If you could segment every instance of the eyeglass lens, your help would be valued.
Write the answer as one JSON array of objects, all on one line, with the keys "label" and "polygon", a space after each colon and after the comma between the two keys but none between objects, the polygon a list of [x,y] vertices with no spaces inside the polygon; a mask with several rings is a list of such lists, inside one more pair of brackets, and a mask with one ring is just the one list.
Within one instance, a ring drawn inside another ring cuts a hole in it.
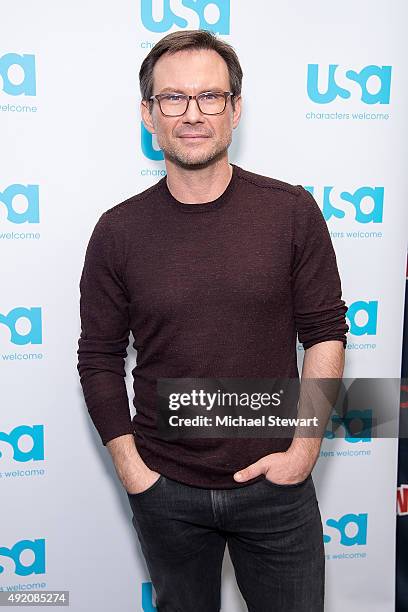
[{"label": "eyeglass lens", "polygon": [[[173,116],[182,114],[187,110],[188,98],[182,94],[172,93],[160,95],[160,101],[162,112],[167,115]],[[224,94],[209,92],[210,93],[201,94],[196,98],[201,112],[208,114],[216,114],[221,112],[224,110],[226,101]]]}]

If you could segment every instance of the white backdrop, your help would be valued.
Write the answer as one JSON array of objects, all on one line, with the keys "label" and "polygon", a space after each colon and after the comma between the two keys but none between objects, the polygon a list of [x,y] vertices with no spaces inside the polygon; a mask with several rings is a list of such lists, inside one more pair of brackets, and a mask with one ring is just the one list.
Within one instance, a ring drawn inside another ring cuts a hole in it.
[{"label": "white backdrop", "polygon": [[[158,39],[174,29],[203,27],[214,30],[234,46],[243,65],[243,114],[230,149],[230,159],[247,169],[310,188],[324,211],[336,251],[350,327],[346,377],[400,377],[406,251],[407,55],[404,40],[408,12],[404,1],[345,1],[336,6],[321,0],[291,3],[167,0],[123,0],[120,4],[101,0],[63,2],[16,0],[0,12],[0,243],[2,268],[0,306],[1,417],[0,426],[0,589],[69,589],[72,611],[154,610],[155,596],[131,521],[131,509],[109,458],[86,412],[75,364],[79,331],[79,282],[85,248],[100,213],[154,183],[166,172],[159,149],[140,124],[138,73],[142,60]],[[395,505],[397,441],[393,439],[351,443],[343,439],[325,440],[314,476],[325,532],[327,590],[326,609],[330,612],[392,612],[394,608]],[[227,551],[223,565],[222,612],[240,612],[246,609],[239,593]],[[137,355],[129,348],[128,374]],[[126,379],[131,400],[131,379]]]}]

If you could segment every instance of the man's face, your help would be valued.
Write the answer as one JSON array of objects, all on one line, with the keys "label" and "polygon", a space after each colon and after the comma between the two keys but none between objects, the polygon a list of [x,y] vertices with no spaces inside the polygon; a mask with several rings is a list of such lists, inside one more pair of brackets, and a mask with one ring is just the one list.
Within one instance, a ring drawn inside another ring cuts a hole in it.
[{"label": "man's face", "polygon": [[[218,115],[204,115],[198,108],[196,100],[191,100],[185,114],[178,117],[164,116],[160,110],[158,102],[155,100],[151,115],[143,102],[140,107],[144,125],[151,134],[156,133],[158,146],[162,149],[165,157],[183,167],[206,165],[212,160],[221,157],[226,151],[232,142],[232,131],[238,124],[241,111],[241,96],[235,99],[235,111],[233,111],[230,97],[228,98],[224,112]],[[164,93],[164,90],[193,95],[208,91],[230,91],[228,68],[222,57],[213,50],[184,50],[171,55],[165,54],[156,62],[153,72],[154,94]],[[193,134],[201,134],[203,138],[187,138]]]}]

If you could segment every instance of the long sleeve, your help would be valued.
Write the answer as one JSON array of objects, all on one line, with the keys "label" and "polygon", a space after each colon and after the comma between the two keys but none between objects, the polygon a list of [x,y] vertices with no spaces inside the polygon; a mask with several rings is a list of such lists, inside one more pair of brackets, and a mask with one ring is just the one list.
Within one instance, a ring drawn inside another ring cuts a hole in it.
[{"label": "long sleeve", "polygon": [[78,343],[78,370],[85,400],[89,414],[101,438],[103,444],[116,437],[133,432],[125,380],[125,361],[129,337],[129,313],[127,293],[121,274],[120,254],[111,225],[114,220],[112,214],[104,212],[100,217],[93,231],[87,247],[83,269],[80,281],[80,303],[81,333]]},{"label": "long sleeve", "polygon": [[311,194],[300,185],[301,192],[297,199],[294,215],[294,230],[291,277],[294,314],[299,341],[303,344],[304,350],[319,342],[330,340],[341,340],[345,348],[347,344],[346,334],[349,330],[345,316],[348,309],[342,297],[342,291],[335,253],[325,219],[317,203]]}]

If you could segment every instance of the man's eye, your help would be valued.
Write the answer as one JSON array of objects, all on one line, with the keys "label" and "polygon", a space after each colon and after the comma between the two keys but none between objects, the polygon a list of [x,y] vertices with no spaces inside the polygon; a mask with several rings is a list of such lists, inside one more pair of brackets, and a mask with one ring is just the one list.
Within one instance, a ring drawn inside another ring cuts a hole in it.
[{"label": "man's eye", "polygon": [[217,98],[219,94],[209,93],[203,94],[203,99],[208,100],[213,100]]},{"label": "man's eye", "polygon": [[174,101],[178,101],[182,99],[182,96],[175,94],[169,94],[165,96],[164,97],[165,100]]}]

